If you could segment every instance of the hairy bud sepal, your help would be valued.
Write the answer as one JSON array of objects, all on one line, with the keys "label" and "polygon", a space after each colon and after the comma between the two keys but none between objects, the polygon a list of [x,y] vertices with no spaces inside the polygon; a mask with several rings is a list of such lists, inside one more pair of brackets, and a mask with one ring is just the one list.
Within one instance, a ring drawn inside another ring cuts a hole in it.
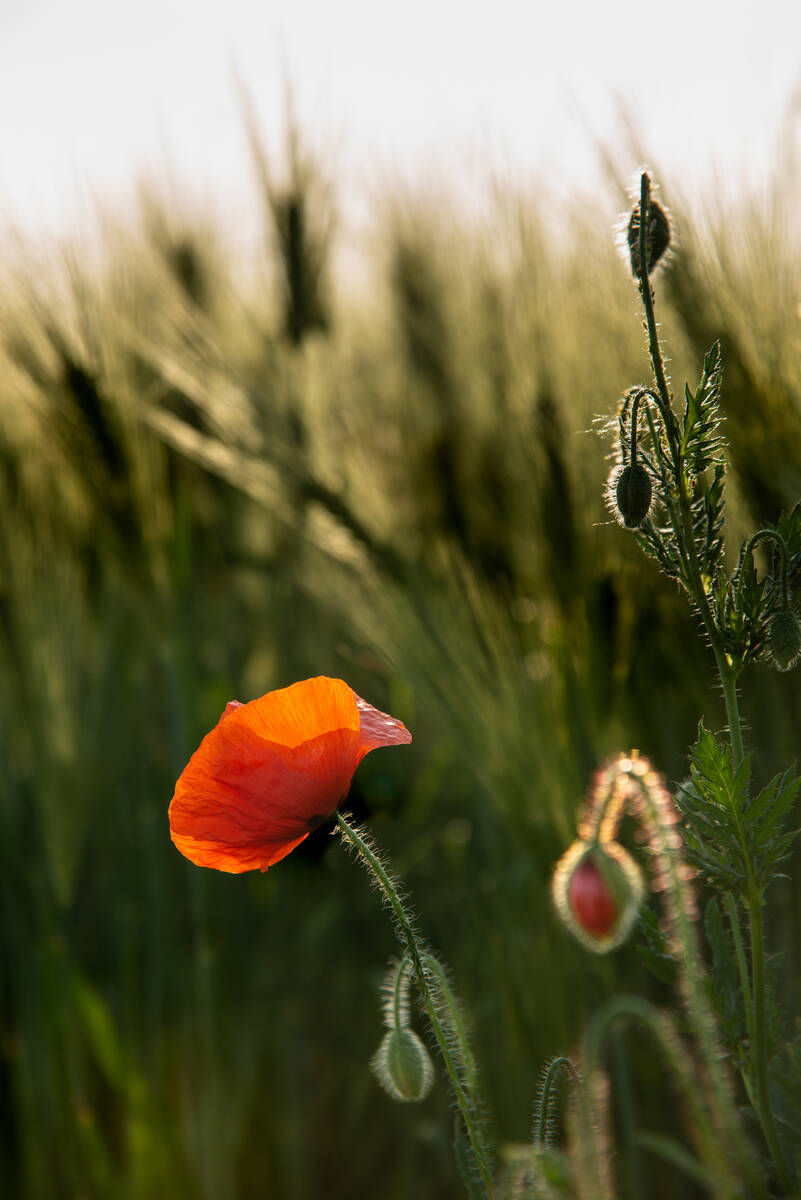
[{"label": "hairy bud sepal", "polygon": [[773,614],[769,622],[769,643],[772,662],[780,672],[790,671],[798,662],[801,655],[801,622],[791,608],[781,608]]},{"label": "hairy bud sepal", "polygon": [[636,918],[644,890],[640,869],[626,850],[616,842],[591,843],[579,838],[564,854],[555,868],[552,884],[552,894],[557,911],[564,924],[585,947],[597,953],[606,953],[620,945],[627,937]]},{"label": "hairy bud sepal", "polygon": [[629,465],[616,467],[610,475],[608,486],[608,500],[615,515],[624,527],[632,529],[640,527],[651,510],[652,496],[652,485],[649,473],[638,461]]},{"label": "hairy bud sepal", "polygon": [[[671,244],[671,227],[667,211],[658,203],[651,199],[648,205],[648,224],[646,230],[647,264],[649,276],[663,259]],[[626,242],[632,274],[636,280],[641,280],[640,261],[640,205],[638,201],[630,212],[626,226]]]},{"label": "hairy bud sepal", "polygon": [[428,1095],[434,1080],[434,1071],[430,1056],[419,1036],[407,1027],[398,1027],[389,1030],[385,1035],[370,1065],[379,1083],[391,1098],[400,1102],[420,1102]]}]

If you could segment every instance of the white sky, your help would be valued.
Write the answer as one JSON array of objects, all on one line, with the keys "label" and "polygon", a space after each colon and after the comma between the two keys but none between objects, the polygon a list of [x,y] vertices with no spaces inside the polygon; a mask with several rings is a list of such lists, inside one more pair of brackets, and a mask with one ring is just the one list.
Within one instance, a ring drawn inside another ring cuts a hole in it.
[{"label": "white sky", "polygon": [[682,172],[686,190],[708,178],[713,164],[724,181],[761,178],[774,158],[776,139],[793,95],[801,95],[801,0],[460,0],[260,0],[194,0],[0,0],[0,226],[11,220],[32,231],[65,229],[90,211],[89,197],[123,197],[143,169],[164,175],[166,166],[216,196],[239,221],[253,204],[252,183],[232,67],[248,85],[271,146],[280,147],[285,79],[291,80],[302,125],[351,196],[398,171],[406,178],[421,164],[457,181],[469,165],[560,176],[569,186],[593,173],[596,160],[588,130],[615,143],[617,101],[625,99],[641,129],[650,159],[669,172]]}]

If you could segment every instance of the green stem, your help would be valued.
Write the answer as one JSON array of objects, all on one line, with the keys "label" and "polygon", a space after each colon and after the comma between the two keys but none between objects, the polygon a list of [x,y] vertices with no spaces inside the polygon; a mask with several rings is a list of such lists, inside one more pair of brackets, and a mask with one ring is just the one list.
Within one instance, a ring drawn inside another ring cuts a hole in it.
[{"label": "green stem", "polygon": [[[736,684],[736,672],[721,649],[713,642],[713,647],[726,711],[732,757],[733,772],[736,774],[743,761],[745,755]],[[744,850],[750,866],[750,854],[746,844]]]},{"label": "green stem", "polygon": [[[650,179],[645,172],[641,178],[639,247],[640,257],[640,290],[645,311],[650,356],[658,391],[659,405],[665,423],[678,493],[682,528],[676,530],[679,546],[686,544],[689,569],[688,588],[699,611],[714,655],[725,702],[734,773],[740,768],[745,756],[736,685],[737,670],[727,655],[716,628],[698,561],[686,475],[659,344],[648,271],[647,244],[647,225],[650,200]],[[747,871],[747,896],[752,965],[752,1010],[751,1074],[756,1090],[756,1106],[765,1139],[782,1186],[789,1190],[789,1179],[770,1104],[767,1080],[766,1015],[763,926],[763,894],[755,885],[753,865],[747,839],[740,837]]]},{"label": "green stem", "polygon": [[[700,613],[722,677],[724,664],[728,665],[711,612],[698,561],[690,502],[681,446],[678,435],[676,418],[673,412],[659,342],[648,270],[646,234],[650,201],[650,180],[646,172],[641,178],[639,246],[640,260],[640,290],[643,302],[649,343],[649,353],[657,386],[656,398],[663,419],[673,462],[674,476],[678,495],[682,528],[676,530],[678,546],[687,550],[687,559],[682,555],[690,577],[686,583]],[[738,716],[737,721],[737,736],[741,738]],[[736,709],[736,694],[732,694]]]},{"label": "green stem", "polygon": [[[621,1017],[635,1018],[652,1034],[664,1055],[666,1064],[689,1113],[688,1126],[702,1161],[708,1167],[709,1178],[713,1183],[712,1194],[717,1198],[731,1200],[738,1195],[739,1190],[733,1167],[733,1157],[729,1148],[721,1143],[718,1124],[715,1120],[709,1104],[705,1102],[705,1089],[698,1086],[697,1072],[677,1032],[673,1018],[669,1014],[659,1012],[651,1003],[637,996],[617,995],[608,1001],[594,1016],[587,1027],[584,1043],[584,1068],[589,1079],[600,1066],[603,1041],[610,1026]],[[585,1123],[584,1136],[588,1138],[590,1131]],[[587,1114],[578,1109],[586,1122]]]},{"label": "green stem", "polygon": [[766,1029],[765,976],[762,901],[762,893],[753,884],[749,889],[748,901],[753,983],[753,1015],[754,1033],[751,1058],[752,1072],[756,1090],[757,1108],[764,1136],[782,1188],[787,1196],[791,1194],[793,1185],[778,1135],[769,1096]]},{"label": "green stem", "polygon": [[579,1074],[571,1061],[565,1056],[559,1056],[549,1063],[542,1079],[533,1133],[533,1146],[535,1150],[540,1150],[548,1145],[548,1135],[551,1098],[552,1092],[566,1074],[576,1087],[580,1081]]},{"label": "green stem", "polygon": [[402,1028],[401,1019],[401,1000],[404,993],[404,988],[405,978],[407,970],[411,968],[411,963],[407,956],[405,956],[399,965],[396,973],[394,990],[393,995],[393,1015],[394,1025],[396,1029]]},{"label": "green stem", "polygon": [[353,847],[373,877],[395,918],[400,939],[405,943],[428,1018],[443,1060],[475,1159],[487,1200],[493,1200],[492,1178],[484,1145],[479,1133],[475,1113],[453,1058],[445,1031],[436,1010],[424,961],[430,957],[421,945],[392,880],[378,857],[359,833],[337,811],[336,820],[340,833]]},{"label": "green stem", "polygon": [[[751,856],[745,831],[741,831],[740,841],[747,872],[747,889],[745,900],[748,909],[752,975],[750,1000],[748,996],[747,975],[743,991],[750,1036],[750,1079],[753,1089],[752,1100],[780,1183],[789,1196],[792,1184],[776,1127],[769,1094],[767,1054],[765,964],[763,924],[763,892],[756,884]],[[733,768],[736,773],[744,758],[744,749],[736,689],[736,682],[733,668],[716,654],[729,725]],[[739,929],[735,939],[735,947],[739,940]]]},{"label": "green stem", "polygon": [[443,1000],[448,1010],[449,1017],[459,1046],[461,1059],[464,1065],[465,1080],[468,1091],[474,1091],[477,1083],[474,1058],[471,1050],[459,1007],[442,966],[435,956],[427,952],[422,954],[422,960],[427,971],[436,977]]},{"label": "green stem", "polygon": [[[735,952],[735,958],[737,965],[745,1012],[747,1034],[749,1041],[749,1046],[753,1044],[754,1037],[753,1018],[753,1008],[751,998],[751,981],[742,936],[739,913],[734,895],[730,892],[723,897],[723,906],[729,919]],[[747,1071],[743,1070],[743,1079],[750,1098],[752,1087],[750,1077]]]},{"label": "green stem", "polygon": [[657,400],[663,419],[667,436],[675,462],[678,457],[678,440],[675,416],[672,409],[658,338],[654,314],[653,301],[649,277],[647,243],[647,230],[650,202],[650,179],[645,171],[641,177],[641,191],[639,209],[639,228],[640,290],[644,305],[649,343],[649,350],[658,390]]}]

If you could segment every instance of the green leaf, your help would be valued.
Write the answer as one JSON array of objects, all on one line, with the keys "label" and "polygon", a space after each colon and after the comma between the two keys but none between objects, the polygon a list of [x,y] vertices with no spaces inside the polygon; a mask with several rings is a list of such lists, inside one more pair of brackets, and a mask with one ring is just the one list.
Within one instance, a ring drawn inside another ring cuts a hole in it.
[{"label": "green leaf", "polygon": [[721,432],[723,419],[719,407],[719,398],[722,376],[720,345],[716,342],[706,356],[700,382],[695,394],[685,385],[685,407],[681,440],[681,448],[691,473],[695,476],[700,476],[711,466],[724,466],[723,455],[725,441]]},{"label": "green leaf", "polygon": [[704,930],[712,955],[710,975],[710,993],[717,1015],[719,1024],[727,1045],[731,1047],[737,1057],[745,1060],[744,1045],[747,1039],[747,1029],[734,948],[730,932],[725,924],[716,897],[707,904],[704,916]]},{"label": "green leaf", "polygon": [[677,963],[675,957],[669,952],[665,938],[659,926],[657,914],[649,908],[643,908],[640,912],[638,923],[638,931],[642,939],[637,945],[637,954],[645,966],[657,979],[671,987],[675,987],[676,981]]},{"label": "green leaf", "polygon": [[717,1194],[717,1181],[709,1170],[705,1167],[675,1140],[664,1135],[646,1131],[642,1131],[638,1136],[637,1141],[643,1147],[697,1181],[712,1194]]}]

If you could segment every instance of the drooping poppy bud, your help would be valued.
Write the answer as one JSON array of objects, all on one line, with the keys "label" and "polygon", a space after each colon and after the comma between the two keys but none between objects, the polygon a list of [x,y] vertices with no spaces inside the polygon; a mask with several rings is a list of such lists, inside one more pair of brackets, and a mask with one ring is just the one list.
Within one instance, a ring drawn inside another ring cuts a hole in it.
[{"label": "drooping poppy bud", "polygon": [[801,656],[801,623],[795,613],[789,608],[777,610],[769,620],[769,643],[772,660],[778,670],[784,672],[793,668]]},{"label": "drooping poppy bud", "polygon": [[[648,224],[646,230],[647,266],[650,275],[668,249],[671,239],[670,223],[667,213],[657,202],[651,199],[647,206],[648,216]],[[638,201],[631,211],[626,228],[626,239],[632,273],[637,280],[641,278],[640,265],[640,205]]]},{"label": "drooping poppy bud", "polygon": [[617,514],[626,528],[636,528],[640,526],[650,511],[652,496],[652,486],[650,477],[646,469],[639,463],[635,462],[615,471],[609,485],[614,481],[614,497]]},{"label": "drooping poppy bud", "polygon": [[603,953],[621,944],[630,931],[643,895],[643,884],[640,869],[626,850],[616,842],[589,843],[579,839],[567,851],[555,868],[552,884],[552,893],[557,910],[564,923],[585,946],[597,952]]},{"label": "drooping poppy bud", "polygon": [[385,1035],[370,1065],[380,1084],[392,1099],[402,1102],[417,1102],[423,1100],[430,1091],[434,1078],[434,1071],[430,1056],[419,1036],[407,1027],[399,1026],[389,1030]]},{"label": "drooping poppy bud", "polygon": [[587,856],[581,862],[572,875],[568,888],[568,901],[572,914],[585,931],[595,936],[606,937],[614,927],[618,916],[618,905],[604,876],[591,856]]}]

